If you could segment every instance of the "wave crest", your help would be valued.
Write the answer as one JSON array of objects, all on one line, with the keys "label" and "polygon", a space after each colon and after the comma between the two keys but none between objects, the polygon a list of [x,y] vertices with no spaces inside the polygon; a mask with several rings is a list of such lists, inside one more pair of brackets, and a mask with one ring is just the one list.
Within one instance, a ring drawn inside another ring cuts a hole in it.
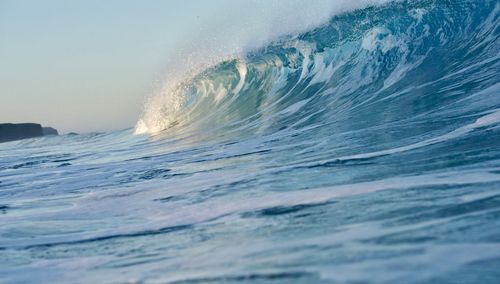
[{"label": "wave crest", "polygon": [[[147,101],[144,114],[136,126],[136,134],[194,130],[215,133],[271,133],[289,128],[297,129],[343,122],[352,130],[369,125],[387,124],[445,110],[448,105],[465,100],[473,93],[495,85],[495,78],[484,74],[494,74],[498,68],[498,44],[495,36],[499,23],[490,19],[498,16],[499,4],[494,1],[462,1],[458,4],[445,1],[410,1],[392,3],[378,7],[371,7],[335,16],[327,24],[305,33],[284,38],[256,51],[222,61],[176,84],[166,84],[160,93]],[[490,107],[470,110],[462,109],[461,113],[492,111]],[[486,35],[478,43],[477,34]],[[462,80],[467,75],[469,80]]]}]

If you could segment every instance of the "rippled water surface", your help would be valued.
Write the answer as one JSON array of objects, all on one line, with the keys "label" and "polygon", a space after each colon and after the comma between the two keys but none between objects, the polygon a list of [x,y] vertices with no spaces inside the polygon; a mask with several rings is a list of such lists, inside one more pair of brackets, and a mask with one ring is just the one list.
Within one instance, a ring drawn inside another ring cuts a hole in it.
[{"label": "rippled water surface", "polygon": [[0,144],[0,283],[122,283],[126,282],[173,283],[500,283],[500,4],[493,0],[471,1],[434,1],[399,1],[333,16],[329,23],[308,32],[283,39],[244,56],[223,62],[171,87],[168,93],[151,99],[136,128],[117,132],[40,138]]}]

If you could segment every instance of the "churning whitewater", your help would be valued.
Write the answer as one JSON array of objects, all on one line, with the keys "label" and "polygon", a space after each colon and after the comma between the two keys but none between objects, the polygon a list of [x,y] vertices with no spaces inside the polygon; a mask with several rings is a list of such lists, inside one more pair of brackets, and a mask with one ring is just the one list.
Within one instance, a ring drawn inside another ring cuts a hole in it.
[{"label": "churning whitewater", "polygon": [[284,36],[256,50],[228,58],[165,86],[145,103],[144,113],[134,128],[116,132],[41,138],[0,144],[0,282],[11,283],[125,283],[499,283],[500,272],[500,3],[495,0],[423,0],[419,1],[395,1],[336,14],[322,25],[298,34]]}]

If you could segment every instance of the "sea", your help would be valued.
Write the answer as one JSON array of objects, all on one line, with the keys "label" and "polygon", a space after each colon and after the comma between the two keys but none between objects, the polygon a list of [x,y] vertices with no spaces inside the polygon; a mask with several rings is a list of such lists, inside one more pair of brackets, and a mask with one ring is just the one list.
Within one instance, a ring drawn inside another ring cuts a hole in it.
[{"label": "sea", "polygon": [[282,36],[244,54],[221,60],[165,87],[163,94],[149,98],[136,125],[120,131],[52,136],[0,144],[0,283],[500,283],[500,2],[496,0],[406,0],[366,6],[332,15],[328,21],[296,34]]}]

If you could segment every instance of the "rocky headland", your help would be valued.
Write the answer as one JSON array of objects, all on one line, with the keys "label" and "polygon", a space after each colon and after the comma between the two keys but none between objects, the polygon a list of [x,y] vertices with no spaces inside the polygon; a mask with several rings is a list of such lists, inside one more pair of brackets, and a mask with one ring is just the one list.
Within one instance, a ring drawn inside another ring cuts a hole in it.
[{"label": "rocky headland", "polygon": [[10,123],[0,123],[0,143],[5,142],[18,140],[37,137],[45,136],[50,135],[58,135],[58,131],[51,127],[42,127],[42,125],[35,123],[16,123],[18,124]]}]

